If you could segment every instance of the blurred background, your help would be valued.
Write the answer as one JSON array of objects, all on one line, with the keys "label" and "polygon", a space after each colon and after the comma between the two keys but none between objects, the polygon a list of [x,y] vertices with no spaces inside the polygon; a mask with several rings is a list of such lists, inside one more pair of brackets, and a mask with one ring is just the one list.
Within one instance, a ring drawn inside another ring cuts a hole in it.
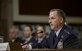
[{"label": "blurred background", "polygon": [[20,33],[19,36],[22,36],[22,29],[24,24],[30,24],[32,26],[33,30],[34,33],[35,29],[35,26],[39,24],[44,26],[46,30],[46,33],[49,33],[50,32],[50,28],[48,22],[48,18],[49,10],[53,9],[54,8],[62,9],[66,14],[67,15],[66,20],[67,20],[67,24],[71,26],[72,29],[73,27],[74,31],[76,31],[79,35],[79,37],[82,42],[82,4],[81,0],[0,0],[0,36],[3,36],[4,38],[5,43],[8,39],[7,40],[8,36],[7,33],[8,35],[8,28],[13,24],[17,25],[19,29]]}]

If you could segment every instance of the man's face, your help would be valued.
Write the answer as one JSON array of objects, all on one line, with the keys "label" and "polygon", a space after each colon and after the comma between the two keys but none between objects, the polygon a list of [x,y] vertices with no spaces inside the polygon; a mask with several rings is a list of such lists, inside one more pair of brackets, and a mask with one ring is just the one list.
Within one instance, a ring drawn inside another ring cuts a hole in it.
[{"label": "man's face", "polygon": [[16,27],[14,26],[12,26],[9,30],[9,38],[11,39],[15,39],[17,36],[18,32]]},{"label": "man's face", "polygon": [[37,35],[38,37],[42,37],[44,35],[44,31],[43,27],[39,26],[37,28]]},{"label": "man's face", "polygon": [[62,22],[62,17],[60,17],[57,15],[57,11],[52,11],[51,13],[50,11],[49,17],[49,21],[48,21],[50,25],[51,29],[53,29],[53,30],[57,28],[59,27],[57,26],[60,26]]},{"label": "man's face", "polygon": [[31,36],[32,32],[30,28],[31,27],[24,27],[24,36],[27,37]]}]

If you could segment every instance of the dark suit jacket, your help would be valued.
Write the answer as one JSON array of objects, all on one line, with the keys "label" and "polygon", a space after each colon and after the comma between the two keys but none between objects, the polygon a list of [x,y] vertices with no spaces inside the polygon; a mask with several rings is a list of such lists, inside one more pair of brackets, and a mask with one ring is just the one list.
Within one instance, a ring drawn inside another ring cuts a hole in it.
[{"label": "dark suit jacket", "polygon": [[47,38],[45,36],[42,41],[39,43],[37,43],[37,45],[39,49],[44,48],[46,48],[46,42]]},{"label": "dark suit jacket", "polygon": [[14,42],[24,43],[24,40],[22,38],[18,37],[17,37]]},{"label": "dark suit jacket", "polygon": [[[33,37],[30,39],[31,40],[24,44],[28,44],[31,43],[33,49],[37,48],[37,39],[36,41],[34,37]],[[24,41],[25,43],[25,40]]]},{"label": "dark suit jacket", "polygon": [[9,41],[10,49],[15,51],[16,50],[23,50],[21,44],[19,44],[24,42],[24,40],[22,40],[22,38],[17,37],[14,41],[13,43],[10,39]]},{"label": "dark suit jacket", "polygon": [[[34,39],[36,38],[31,37],[33,38],[29,39],[31,40],[26,43],[25,44],[25,40],[22,38],[17,37],[13,43],[21,43],[25,45],[26,44],[32,43],[31,44],[33,49],[36,48],[37,48],[37,40]],[[11,42],[13,41],[8,41]]]},{"label": "dark suit jacket", "polygon": [[24,43],[24,40],[22,38],[19,37],[15,38],[14,42],[11,41],[13,40],[9,40],[9,42],[16,43]]},{"label": "dark suit jacket", "polygon": [[[62,36],[63,36],[62,40],[63,38],[63,47],[64,49],[68,49],[71,48],[69,49],[74,48],[78,48],[79,44],[79,40],[77,35],[78,34],[74,32],[71,28],[66,25],[64,25],[59,34],[57,38],[56,39],[53,31],[51,31],[51,34],[50,32],[49,36],[47,40],[47,48],[53,48],[51,49],[55,48],[56,50],[57,46],[57,45]],[[54,39],[55,37],[55,41]]]}]

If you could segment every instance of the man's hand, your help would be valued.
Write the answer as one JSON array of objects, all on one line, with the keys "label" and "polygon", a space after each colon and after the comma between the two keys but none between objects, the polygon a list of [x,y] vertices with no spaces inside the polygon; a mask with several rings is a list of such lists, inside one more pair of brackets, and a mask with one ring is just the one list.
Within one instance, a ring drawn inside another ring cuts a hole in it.
[{"label": "man's hand", "polygon": [[23,45],[22,48],[26,50],[28,49],[32,49],[32,48],[31,44],[25,44],[27,45]]}]

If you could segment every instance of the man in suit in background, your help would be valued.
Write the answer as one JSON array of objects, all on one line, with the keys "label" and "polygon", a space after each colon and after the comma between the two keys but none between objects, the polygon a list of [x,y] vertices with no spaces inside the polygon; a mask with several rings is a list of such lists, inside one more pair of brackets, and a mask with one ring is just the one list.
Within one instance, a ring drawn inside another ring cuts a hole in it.
[{"label": "man in suit in background", "polygon": [[37,41],[35,39],[32,35],[32,27],[29,25],[25,25],[24,30],[24,42],[22,48],[25,49],[33,49],[37,47]]},{"label": "man in suit in background", "polygon": [[9,36],[9,41],[10,49],[15,51],[16,50],[23,50],[21,44],[22,42],[23,44],[23,42],[22,38],[19,38],[18,36],[19,32],[18,31],[18,27],[16,25],[12,25],[9,29],[8,38]]},{"label": "man in suit in background", "polygon": [[79,40],[77,35],[78,34],[74,32],[70,27],[65,24],[66,22],[65,16],[66,17],[64,12],[62,11],[64,10],[56,9],[52,9],[51,11],[50,9],[49,17],[49,21],[48,21],[50,25],[51,29],[51,31],[47,40],[47,48],[56,49],[65,49],[78,48],[79,44]]},{"label": "man in suit in background", "polygon": [[37,25],[36,28],[36,38],[38,42],[37,45],[38,47],[36,48],[40,49],[45,48],[46,44],[46,38],[47,40],[45,30],[43,26],[41,25]]},{"label": "man in suit in background", "polygon": [[18,27],[16,25],[12,25],[9,29],[8,38],[9,38],[9,42],[17,43],[19,43],[17,42],[22,43],[22,39],[18,37],[19,32],[18,31]]}]

